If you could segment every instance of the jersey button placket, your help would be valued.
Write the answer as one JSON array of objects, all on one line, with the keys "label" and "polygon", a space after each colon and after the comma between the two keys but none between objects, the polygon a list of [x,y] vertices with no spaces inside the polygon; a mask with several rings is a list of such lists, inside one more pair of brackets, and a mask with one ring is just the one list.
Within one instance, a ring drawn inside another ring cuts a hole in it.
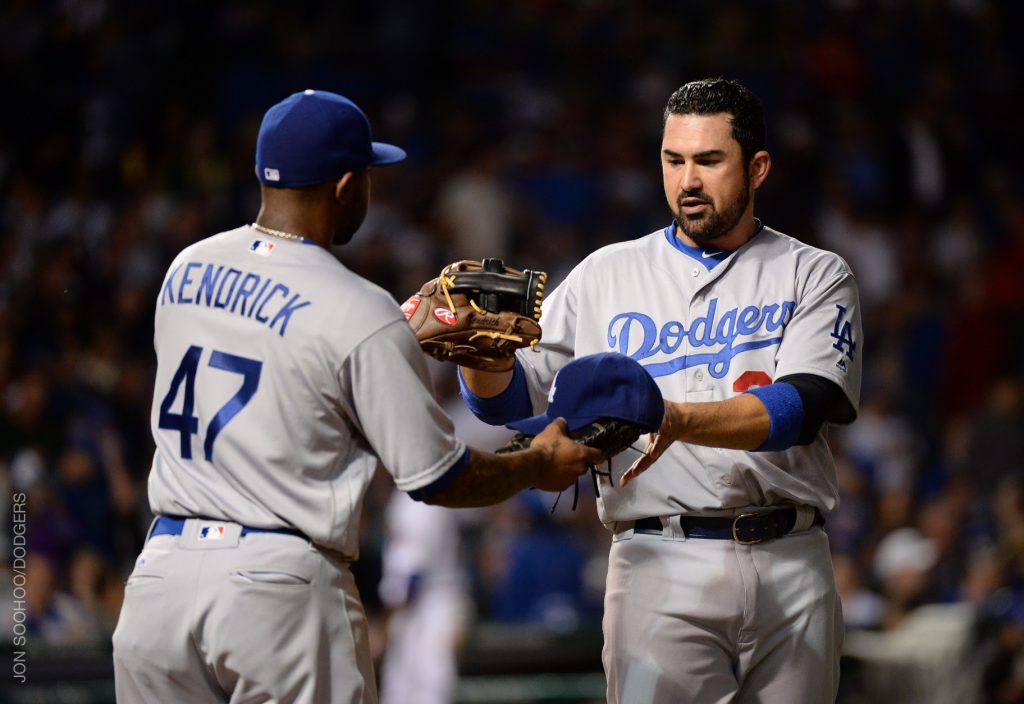
[{"label": "jersey button placket", "polygon": [[[707,368],[704,364],[689,369],[687,373],[687,393],[691,400],[698,401],[704,401],[711,400],[709,394],[713,392],[713,387],[708,376]],[[696,319],[707,315],[708,281],[696,283],[696,289],[691,296],[688,311],[688,329],[692,331]],[[685,338],[685,354],[689,356],[703,352],[714,352],[714,347],[707,349],[697,349],[695,342],[689,334]],[[700,267],[692,269],[694,277],[701,273]],[[708,337],[714,337],[711,333]]]},{"label": "jersey button placket", "polygon": [[[686,357],[692,356],[695,352],[695,346],[690,334],[694,325],[693,321],[700,315],[704,297],[700,292],[700,284],[696,284],[697,288],[691,294],[687,311],[687,318],[686,323],[687,333],[683,338],[681,350]],[[701,382],[701,372],[698,366],[697,368],[687,368],[684,373],[686,392],[686,397],[691,400],[700,400],[693,394],[698,394],[703,390]],[[699,267],[694,267],[691,272],[694,277],[699,276]]]}]

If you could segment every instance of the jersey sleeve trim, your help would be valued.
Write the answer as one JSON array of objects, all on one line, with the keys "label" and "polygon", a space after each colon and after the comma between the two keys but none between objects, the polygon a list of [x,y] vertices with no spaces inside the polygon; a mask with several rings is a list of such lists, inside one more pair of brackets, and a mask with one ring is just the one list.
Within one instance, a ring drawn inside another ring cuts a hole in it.
[{"label": "jersey sleeve trim", "polygon": [[515,420],[533,415],[532,405],[530,401],[525,373],[519,360],[517,358],[513,371],[513,377],[508,386],[501,394],[488,398],[479,397],[470,390],[459,368],[458,377],[462,396],[471,412],[480,420],[491,425],[499,426]]},{"label": "jersey sleeve trim", "polygon": [[421,502],[433,496],[438,494],[451,485],[457,476],[463,472],[468,465],[469,461],[470,452],[467,446],[460,458],[442,475],[426,486],[408,492],[409,496],[415,500]]},{"label": "jersey sleeve trim", "polygon": [[[457,465],[462,457],[469,451],[469,447],[456,437],[457,451],[448,454],[438,463],[412,477],[407,477],[402,480],[393,477],[397,488],[408,493],[422,489],[441,479]],[[436,474],[440,468],[446,468],[443,473],[423,483],[423,477],[429,477]]]}]

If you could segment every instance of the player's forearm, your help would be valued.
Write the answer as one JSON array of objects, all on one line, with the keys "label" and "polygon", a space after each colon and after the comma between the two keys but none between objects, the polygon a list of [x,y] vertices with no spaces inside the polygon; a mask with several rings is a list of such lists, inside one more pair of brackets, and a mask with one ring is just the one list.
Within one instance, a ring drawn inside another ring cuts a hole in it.
[{"label": "player's forearm", "polygon": [[725,401],[717,402],[689,403],[665,401],[667,412],[673,414],[674,439],[693,444],[730,449],[752,450],[762,445],[768,437],[771,427],[769,414],[763,403],[756,397],[750,394],[743,394]]},{"label": "player's forearm", "polygon": [[460,372],[466,385],[472,393],[481,398],[492,398],[499,395],[507,389],[512,380],[514,374],[512,370],[501,372],[487,372],[465,367],[460,367]]},{"label": "player's forearm", "polygon": [[690,403],[665,401],[665,414],[661,427],[655,436],[655,440],[620,478],[620,486],[624,487],[653,464],[675,442],[680,441],[694,444],[728,449],[751,450],[763,447],[772,430],[772,419],[767,408],[758,397],[751,394],[743,394],[728,400],[719,402]]},{"label": "player's forearm", "polygon": [[524,451],[498,455],[471,449],[468,463],[465,469],[458,474],[449,486],[426,500],[426,502],[453,508],[486,506],[501,502],[522,490],[536,484],[548,461],[548,454],[538,449],[529,449]]}]

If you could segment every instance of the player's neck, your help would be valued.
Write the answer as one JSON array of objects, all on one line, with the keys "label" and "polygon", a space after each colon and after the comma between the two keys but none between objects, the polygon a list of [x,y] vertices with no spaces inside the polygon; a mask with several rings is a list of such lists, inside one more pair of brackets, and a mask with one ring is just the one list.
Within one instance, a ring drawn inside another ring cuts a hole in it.
[{"label": "player's neck", "polygon": [[261,208],[255,222],[263,227],[302,237],[307,240],[313,241],[325,247],[329,247],[331,238],[329,226],[322,223],[315,213],[305,212],[295,212],[290,209],[277,207],[269,208],[264,204]]}]

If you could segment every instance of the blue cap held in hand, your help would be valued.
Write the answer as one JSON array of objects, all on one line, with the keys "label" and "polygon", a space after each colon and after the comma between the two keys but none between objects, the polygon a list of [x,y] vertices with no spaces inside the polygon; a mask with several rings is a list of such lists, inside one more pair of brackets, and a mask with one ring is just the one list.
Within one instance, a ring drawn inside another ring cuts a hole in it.
[{"label": "blue cap held in hand", "polygon": [[292,95],[269,109],[264,116],[257,139],[256,154],[256,173],[261,183],[271,187],[292,188],[311,186],[339,179],[347,172],[354,171],[373,165],[384,165],[404,160],[406,152],[394,145],[373,141],[369,121],[361,109],[349,99],[331,92],[307,90]]},{"label": "blue cap held in hand", "polygon": [[659,430],[664,414],[664,403],[660,389],[646,370],[636,361],[620,353],[608,352],[580,357],[567,364],[556,375],[553,381],[546,413],[509,423],[506,427],[531,435],[538,435],[554,418],[562,417],[566,419],[569,433],[602,418],[615,418],[635,423],[650,433]]}]

